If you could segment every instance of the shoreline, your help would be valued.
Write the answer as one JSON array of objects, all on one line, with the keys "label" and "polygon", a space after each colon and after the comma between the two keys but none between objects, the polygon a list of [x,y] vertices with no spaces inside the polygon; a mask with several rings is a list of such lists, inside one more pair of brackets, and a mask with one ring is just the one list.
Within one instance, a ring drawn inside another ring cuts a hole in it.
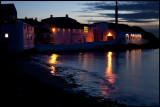
[{"label": "shoreline", "polygon": [[[55,77],[47,77],[49,76],[45,74],[42,72],[47,72],[50,70],[46,67],[35,63],[30,63],[31,59],[30,54],[24,55],[23,54],[15,56],[15,55],[8,54],[8,55],[12,55],[7,59],[12,62],[8,64],[8,61],[5,62],[12,68],[8,70],[9,75],[7,73],[3,76],[11,75],[9,76],[12,78],[7,78],[7,82],[4,83],[4,86],[3,92],[8,93],[7,95],[5,94],[0,98],[2,98],[2,102],[1,104],[9,105],[22,106],[26,105],[31,106],[36,106],[57,107],[62,107],[67,106],[74,107],[80,106],[78,107],[86,106],[92,107],[119,106],[127,106],[123,104],[118,104],[118,102],[116,101],[107,100],[99,101],[99,98],[91,97],[92,96],[86,97],[87,93],[81,91],[77,93],[76,91],[76,93],[72,91],[72,86],[64,81],[63,78]],[[37,72],[41,72],[41,74],[37,74]],[[6,83],[9,87],[5,87]],[[14,74],[10,75],[11,71]],[[6,103],[8,102],[13,102],[11,103]],[[5,65],[4,68],[6,67]],[[7,90],[5,89],[8,88]],[[5,61],[5,57],[4,60]]]},{"label": "shoreline", "polygon": [[143,44],[139,45],[135,44],[129,44],[125,45],[121,44],[107,45],[98,46],[98,47],[91,49],[83,48],[85,49],[73,49],[75,48],[71,49],[65,49],[67,50],[63,49],[55,50],[50,50],[46,51],[44,50],[42,51],[43,50],[40,51],[36,48],[33,49],[35,52],[44,54],[49,53],[54,53],[52,52],[56,53],[60,53],[65,52],[65,53],[78,52],[94,52],[98,51],[102,52],[107,51],[115,51],[113,52],[123,51],[135,49],[159,49],[159,44],[155,44],[157,43],[153,44]]}]

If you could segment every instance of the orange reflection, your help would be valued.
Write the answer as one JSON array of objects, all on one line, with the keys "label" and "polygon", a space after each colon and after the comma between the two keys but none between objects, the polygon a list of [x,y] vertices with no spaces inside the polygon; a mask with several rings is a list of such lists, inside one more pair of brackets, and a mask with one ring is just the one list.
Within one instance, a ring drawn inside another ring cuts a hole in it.
[{"label": "orange reflection", "polygon": [[[61,63],[57,61],[57,58],[60,56],[56,54],[52,54],[49,61],[50,64],[59,64]],[[50,71],[52,75],[55,75],[55,67],[53,66],[52,65],[50,69],[52,70]]]},{"label": "orange reflection", "polygon": [[55,67],[53,66],[51,66],[51,74],[54,75],[55,75]]},{"label": "orange reflection", "polygon": [[51,56],[51,60],[50,58],[49,63],[54,64],[58,64],[58,63],[57,59],[59,55],[55,54],[52,54]]},{"label": "orange reflection", "polygon": [[105,72],[106,76],[108,81],[113,84],[115,81],[115,76],[112,72],[112,52],[108,52],[107,56],[108,60],[108,65]]}]

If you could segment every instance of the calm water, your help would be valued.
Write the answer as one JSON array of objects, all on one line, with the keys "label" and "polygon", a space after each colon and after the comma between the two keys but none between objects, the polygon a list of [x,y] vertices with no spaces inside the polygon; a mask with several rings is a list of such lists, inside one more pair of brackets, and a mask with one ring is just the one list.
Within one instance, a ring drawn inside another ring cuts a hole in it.
[{"label": "calm water", "polygon": [[[159,49],[155,49],[145,50],[137,49],[135,50],[128,50],[124,52],[95,52],[73,53],[56,54],[44,55],[36,55],[35,57],[47,63],[52,64],[50,74],[55,76],[61,76],[67,80],[68,77],[75,79],[76,84],[81,85],[78,87],[74,90],[84,90],[88,93],[93,96],[97,96],[106,98],[110,98],[119,101],[120,103],[124,103],[130,106],[159,106]],[[73,83],[73,82],[74,81],[67,81]]]}]

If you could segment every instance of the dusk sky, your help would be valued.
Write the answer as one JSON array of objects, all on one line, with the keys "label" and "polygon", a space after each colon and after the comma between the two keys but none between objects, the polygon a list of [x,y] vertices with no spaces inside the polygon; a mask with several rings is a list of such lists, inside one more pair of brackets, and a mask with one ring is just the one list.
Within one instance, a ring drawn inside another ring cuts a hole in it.
[{"label": "dusk sky", "polygon": [[[17,14],[18,18],[26,18],[24,17],[32,18],[36,18],[36,16],[39,21],[42,19],[50,17],[51,13],[54,17],[63,17],[67,14],[72,18],[77,20],[78,22],[83,23],[90,23],[102,21],[111,22],[115,22],[115,1],[3,1],[0,3],[4,4],[13,3],[15,6],[17,10]],[[119,23],[127,24],[131,26],[137,26],[141,27],[147,31],[152,33],[159,37],[159,1],[118,1],[118,14]]]}]

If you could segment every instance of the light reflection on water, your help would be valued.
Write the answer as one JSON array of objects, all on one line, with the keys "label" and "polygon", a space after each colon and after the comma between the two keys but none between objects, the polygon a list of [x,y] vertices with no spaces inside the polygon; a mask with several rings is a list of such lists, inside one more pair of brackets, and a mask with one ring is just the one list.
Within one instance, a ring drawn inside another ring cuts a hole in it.
[{"label": "light reflection on water", "polygon": [[159,80],[159,63],[158,58],[159,60],[159,55],[158,50],[143,51],[140,49],[136,49],[132,50],[128,50],[125,52],[86,52],[82,53],[64,54],[53,54],[49,56],[48,57],[48,63],[53,64],[53,66],[51,66],[51,74],[54,75],[58,75],[60,74],[56,74],[56,69],[55,65],[57,65],[65,67],[70,67],[70,69],[69,70],[65,70],[61,72],[62,74],[73,75],[73,77],[76,81],[76,83],[82,85],[79,89],[83,89],[85,90],[92,95],[96,95],[101,96],[105,98],[112,98],[132,106],[133,105],[138,105],[142,106],[149,105],[158,105],[159,97],[159,93],[158,89],[159,85],[158,78]]},{"label": "light reflection on water", "polygon": [[106,76],[108,81],[112,84],[115,82],[116,75],[112,73],[112,52],[108,52],[107,55],[108,60],[108,64],[106,68],[105,75],[106,73],[105,77]]},{"label": "light reflection on water", "polygon": [[58,64],[62,64],[58,61],[57,62],[57,58],[60,56],[57,54],[53,54],[50,56],[50,60],[49,58],[48,63],[53,64],[50,68],[51,69],[51,73],[52,75],[56,75],[55,71],[56,69],[54,65]]}]

